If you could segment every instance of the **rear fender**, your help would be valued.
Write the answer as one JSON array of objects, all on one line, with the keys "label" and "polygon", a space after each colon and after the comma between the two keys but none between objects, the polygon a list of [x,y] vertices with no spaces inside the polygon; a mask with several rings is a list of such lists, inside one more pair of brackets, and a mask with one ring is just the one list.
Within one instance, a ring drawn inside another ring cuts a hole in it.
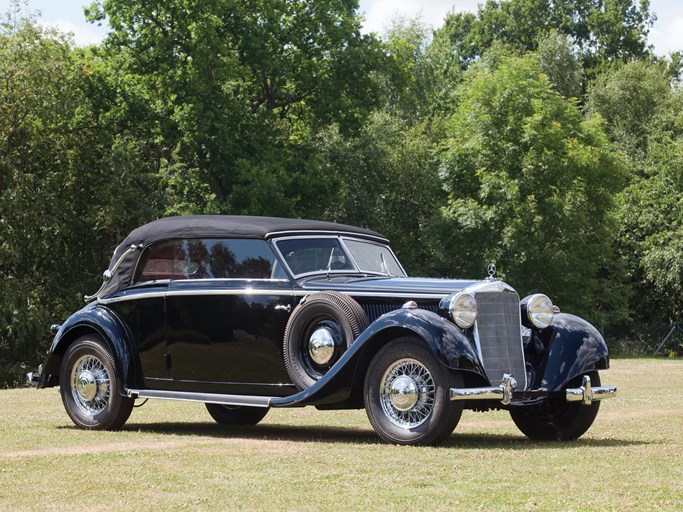
[{"label": "rear fender", "polygon": [[609,360],[607,346],[601,334],[588,322],[576,316],[567,314],[556,314],[546,336],[549,347],[546,365],[541,386],[546,389],[553,391],[562,390],[572,379],[589,371],[609,368]]},{"label": "rear fender", "polygon": [[118,317],[111,310],[96,304],[92,304],[75,313],[59,328],[48,354],[38,387],[41,388],[59,385],[59,375],[62,359],[68,348],[75,340],[84,335],[95,333],[101,337],[114,358],[119,375],[119,382],[122,387],[118,391],[123,394],[123,387],[135,387],[136,377],[136,353],[134,352],[130,334]]}]

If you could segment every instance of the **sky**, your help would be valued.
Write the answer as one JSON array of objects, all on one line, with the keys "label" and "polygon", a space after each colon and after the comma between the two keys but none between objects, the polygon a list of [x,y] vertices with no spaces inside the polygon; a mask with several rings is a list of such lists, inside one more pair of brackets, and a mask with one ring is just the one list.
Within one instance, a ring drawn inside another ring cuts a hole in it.
[{"label": "sky", "polygon": [[[452,10],[459,11],[476,11],[477,4],[485,0],[360,0],[360,10],[364,17],[363,31],[382,33],[388,21],[397,16],[412,18],[419,16],[422,22],[435,28],[440,26],[446,14]],[[28,0],[29,11],[41,11],[40,22],[46,25],[54,25],[66,32],[73,32],[76,43],[83,45],[99,42],[106,36],[106,27],[99,27],[86,22],[83,13],[83,6],[91,4],[91,0]],[[655,53],[659,55],[665,55],[672,51],[683,50],[683,2],[679,0],[650,0],[650,10],[657,14],[658,18],[650,32],[649,42],[654,45]],[[10,0],[0,0],[0,15],[9,11]]]}]

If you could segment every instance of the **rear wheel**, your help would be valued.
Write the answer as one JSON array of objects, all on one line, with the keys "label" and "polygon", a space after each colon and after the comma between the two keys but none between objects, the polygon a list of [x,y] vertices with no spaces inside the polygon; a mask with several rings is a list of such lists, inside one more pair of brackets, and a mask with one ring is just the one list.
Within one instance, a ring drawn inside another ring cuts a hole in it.
[{"label": "rear wheel", "polygon": [[118,393],[118,378],[114,359],[101,338],[95,335],[88,335],[75,340],[65,353],[60,370],[60,393],[67,413],[76,426],[86,429],[99,430],[117,429],[121,427],[129,417],[135,400]]},{"label": "rear wheel", "polygon": [[463,408],[462,402],[451,401],[449,395],[450,387],[462,387],[462,375],[451,371],[438,361],[420,339],[406,337],[397,339],[380,349],[371,362],[365,379],[364,396],[367,415],[374,429],[381,438],[390,443],[405,445],[435,445],[443,441],[452,433],[460,419]]},{"label": "rear wheel", "polygon": [[[567,402],[564,397],[554,397],[545,403],[526,407],[515,407],[510,409],[510,413],[513,420],[522,433],[534,440],[557,441],[565,441],[577,439],[583,435],[591,426],[597,415],[600,405],[600,401],[594,401],[589,405],[585,405],[579,402]],[[597,371],[593,371],[586,374],[590,377],[592,386],[601,386],[600,378]],[[568,387],[576,387],[580,385],[583,375],[569,383]]]},{"label": "rear wheel", "polygon": [[261,421],[266,415],[269,409],[265,407],[234,406],[218,404],[206,403],[205,405],[212,418],[218,423],[222,425],[255,425]]}]

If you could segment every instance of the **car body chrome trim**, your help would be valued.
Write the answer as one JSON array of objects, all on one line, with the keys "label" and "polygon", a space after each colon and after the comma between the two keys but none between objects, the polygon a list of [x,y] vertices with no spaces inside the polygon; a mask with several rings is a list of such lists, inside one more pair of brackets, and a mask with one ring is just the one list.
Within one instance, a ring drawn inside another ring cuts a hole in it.
[{"label": "car body chrome trim", "polygon": [[[366,292],[362,292],[339,290],[334,290],[338,292],[353,297],[376,297],[380,298],[413,299],[442,299],[450,294],[447,293],[413,293],[409,292],[403,293],[375,292],[370,291]],[[321,287],[320,289],[298,290],[293,291],[293,296],[305,296],[322,291],[326,289]],[[397,309],[401,307],[398,305]]]},{"label": "car body chrome trim", "polygon": [[204,289],[200,290],[167,290],[160,292],[144,292],[105,299],[99,299],[97,303],[105,305],[130,300],[137,300],[180,296],[227,296],[240,295],[263,296],[279,296],[294,297],[291,289],[282,290],[280,289],[261,289],[239,288],[241,289],[209,290]]},{"label": "car body chrome trim", "polygon": [[502,281],[496,280],[491,281],[484,281],[470,286],[461,291],[472,294],[483,293],[497,293],[505,291],[517,293],[516,290],[506,283]]},{"label": "car body chrome trim", "polygon": [[[242,288],[240,289],[208,290],[204,289],[200,290],[170,290],[151,292],[142,292],[118,297],[114,297],[103,299],[98,299],[98,304],[106,305],[108,304],[131,300],[138,300],[154,298],[161,298],[169,296],[202,296],[239,295],[304,297],[325,289],[315,290],[248,289]],[[441,299],[449,294],[439,293],[399,293],[377,292],[352,292],[339,290],[339,292],[352,297],[369,297],[405,299],[407,296],[411,299]]]},{"label": "car body chrome trim", "polygon": [[148,390],[128,389],[126,393],[128,397],[134,398],[157,399],[197,402],[226,405],[256,407],[268,408],[275,397],[221,394],[154,390]]}]

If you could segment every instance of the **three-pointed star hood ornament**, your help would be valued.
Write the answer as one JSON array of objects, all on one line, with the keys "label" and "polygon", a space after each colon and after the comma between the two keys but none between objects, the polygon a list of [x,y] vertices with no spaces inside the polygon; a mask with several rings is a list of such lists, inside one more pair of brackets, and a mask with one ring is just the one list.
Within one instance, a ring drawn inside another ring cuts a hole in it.
[{"label": "three-pointed star hood ornament", "polygon": [[496,280],[495,276],[496,272],[496,268],[495,263],[494,264],[493,262],[488,265],[487,270],[488,276],[487,280],[492,281],[492,280]]}]

